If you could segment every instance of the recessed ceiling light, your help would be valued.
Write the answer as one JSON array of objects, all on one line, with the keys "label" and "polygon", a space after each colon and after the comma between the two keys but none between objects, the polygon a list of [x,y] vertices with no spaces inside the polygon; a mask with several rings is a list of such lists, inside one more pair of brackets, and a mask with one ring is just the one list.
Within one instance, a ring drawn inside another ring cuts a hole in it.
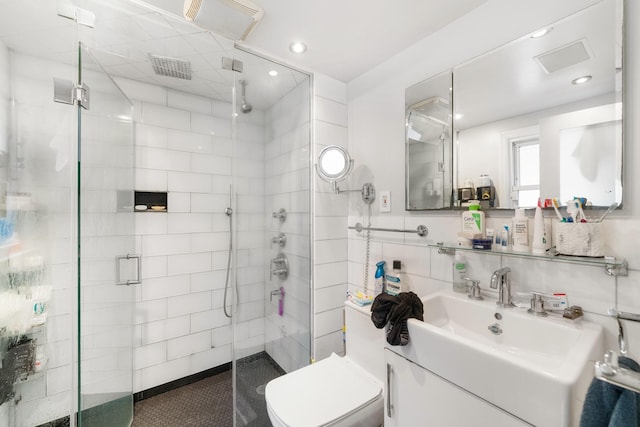
[{"label": "recessed ceiling light", "polygon": [[275,70],[270,70],[268,74],[273,77],[277,76],[278,74],[279,73]]},{"label": "recessed ceiling light", "polygon": [[577,85],[585,83],[591,80],[593,76],[587,75],[586,76],[582,76],[572,80],[572,84]]},{"label": "recessed ceiling light", "polygon": [[307,48],[305,44],[304,43],[299,41],[294,41],[296,42],[292,42],[289,46],[289,50],[294,53],[299,54],[303,53],[305,52]]},{"label": "recessed ceiling light", "polygon": [[460,120],[464,115],[460,113],[456,113],[454,116],[455,121],[456,120]]},{"label": "recessed ceiling light", "polygon": [[532,38],[538,38],[542,37],[546,35],[553,30],[553,27],[548,27],[536,31],[529,36]]}]

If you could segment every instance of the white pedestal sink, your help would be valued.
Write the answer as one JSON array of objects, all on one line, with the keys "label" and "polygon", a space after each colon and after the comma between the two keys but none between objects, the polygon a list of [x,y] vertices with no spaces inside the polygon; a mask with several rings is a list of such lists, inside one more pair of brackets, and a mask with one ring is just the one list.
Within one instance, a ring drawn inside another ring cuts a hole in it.
[{"label": "white pedestal sink", "polygon": [[[593,375],[593,364],[604,353],[602,326],[582,320],[569,320],[557,315],[542,318],[531,315],[521,308],[500,309],[493,300],[477,301],[468,299],[466,295],[444,291],[424,298],[424,323],[411,318],[408,323],[410,342],[406,347],[386,347],[437,375],[526,422],[538,426],[563,426],[578,425],[583,400]],[[487,328],[497,322],[502,331],[498,336]],[[496,311],[502,315],[501,321],[495,318]]]}]

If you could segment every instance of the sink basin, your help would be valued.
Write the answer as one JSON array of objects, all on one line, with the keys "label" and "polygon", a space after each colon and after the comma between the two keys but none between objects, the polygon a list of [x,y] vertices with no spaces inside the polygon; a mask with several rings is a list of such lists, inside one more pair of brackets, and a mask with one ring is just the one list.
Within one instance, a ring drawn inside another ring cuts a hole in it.
[{"label": "sink basin", "polygon": [[[593,363],[600,358],[604,350],[602,326],[580,319],[571,321],[553,313],[544,318],[531,315],[521,308],[499,309],[494,300],[476,301],[468,299],[466,295],[445,291],[424,297],[424,323],[411,318],[408,323],[410,342],[406,347],[388,347],[425,368],[529,423],[539,426],[561,426],[578,425],[583,400],[593,375]],[[497,323],[502,332],[493,334],[488,327]],[[496,312],[502,316],[502,320],[496,320]]]}]

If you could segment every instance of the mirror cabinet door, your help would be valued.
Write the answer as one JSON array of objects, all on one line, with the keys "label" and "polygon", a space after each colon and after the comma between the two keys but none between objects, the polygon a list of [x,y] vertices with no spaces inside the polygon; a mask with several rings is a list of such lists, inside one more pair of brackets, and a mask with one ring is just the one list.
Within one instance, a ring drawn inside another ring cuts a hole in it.
[{"label": "mirror cabinet door", "polygon": [[421,210],[451,208],[452,202],[453,175],[452,170],[452,121],[451,117],[452,109],[451,95],[452,73],[448,71],[421,82],[407,89],[405,93],[405,120],[406,192],[406,210]]},{"label": "mirror cabinet door", "polygon": [[[622,201],[622,39],[622,0],[602,0],[543,28],[548,32],[537,31],[455,67],[451,70],[406,89],[406,180],[407,210],[436,209],[467,206],[469,199],[478,199],[483,209],[535,207],[538,198],[558,198],[561,203],[576,197],[584,197],[594,206],[608,206]],[[436,150],[445,145],[452,148],[451,158],[447,150]],[[446,177],[452,172],[452,187]]]}]

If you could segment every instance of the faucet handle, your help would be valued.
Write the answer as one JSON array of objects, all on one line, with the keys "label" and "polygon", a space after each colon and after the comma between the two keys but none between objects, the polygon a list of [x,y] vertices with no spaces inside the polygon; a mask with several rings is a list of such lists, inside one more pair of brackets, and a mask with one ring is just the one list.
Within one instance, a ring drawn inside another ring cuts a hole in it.
[{"label": "faucet handle", "polygon": [[471,286],[469,290],[468,298],[475,300],[481,300],[485,299],[481,296],[481,289],[479,285],[480,281],[469,278],[464,278],[465,281],[471,282]]},{"label": "faucet handle", "polygon": [[545,317],[548,315],[545,309],[544,304],[544,293],[535,291],[532,291],[531,304],[530,308],[527,311],[528,313],[536,315],[536,316]]},{"label": "faucet handle", "polygon": [[574,320],[578,318],[583,316],[583,311],[581,307],[579,306],[574,305],[572,306],[564,309],[563,313],[563,317],[569,319]]}]

